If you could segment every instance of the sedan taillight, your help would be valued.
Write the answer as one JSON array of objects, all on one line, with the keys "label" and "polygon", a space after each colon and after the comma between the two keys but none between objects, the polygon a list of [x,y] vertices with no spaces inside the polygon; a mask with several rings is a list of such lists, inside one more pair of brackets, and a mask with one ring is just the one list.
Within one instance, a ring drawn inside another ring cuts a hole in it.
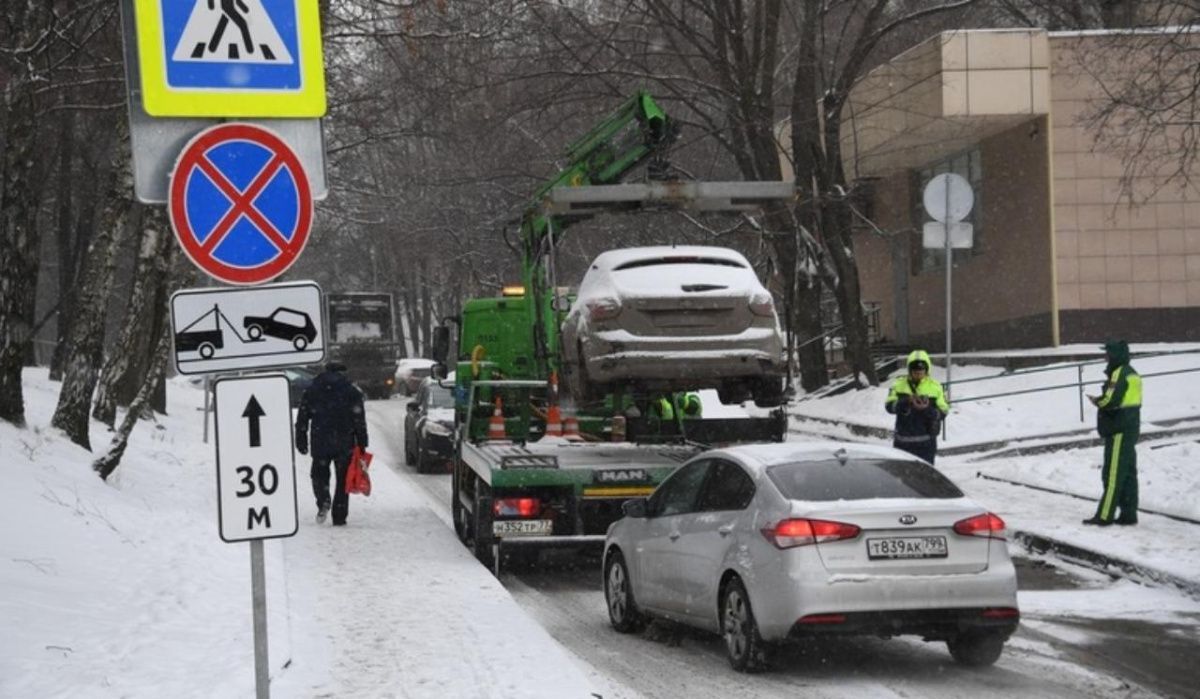
[{"label": "sedan taillight", "polygon": [[588,311],[589,320],[605,320],[614,318],[620,314],[621,310],[621,305],[619,300],[609,297],[588,300],[586,304]]},{"label": "sedan taillight", "polygon": [[955,523],[953,528],[956,533],[966,536],[975,536],[1005,540],[1005,523],[1000,517],[991,513],[984,513]]},{"label": "sedan taillight", "polygon": [[860,527],[851,524],[829,521],[805,519],[787,519],[780,522],[773,527],[762,530],[763,535],[778,548],[783,549],[824,542],[856,538],[861,531]]},{"label": "sedan taillight", "polygon": [[749,307],[752,313],[759,316],[769,317],[775,314],[773,299],[769,293],[760,292],[753,295],[749,301]]}]

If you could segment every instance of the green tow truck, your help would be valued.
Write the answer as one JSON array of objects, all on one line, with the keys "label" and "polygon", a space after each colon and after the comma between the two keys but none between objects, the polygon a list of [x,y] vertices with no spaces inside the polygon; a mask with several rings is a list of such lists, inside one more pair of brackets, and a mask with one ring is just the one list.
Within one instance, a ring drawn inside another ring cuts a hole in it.
[{"label": "green tow truck", "polygon": [[[670,207],[744,211],[794,198],[791,182],[652,182],[645,184],[619,184],[621,177],[648,160],[651,174],[665,171],[663,156],[677,136],[677,128],[647,93],[640,91],[566,151],[568,166],[536,191],[521,220],[523,285],[500,296],[468,300],[457,318],[458,338],[455,367],[456,439],[452,486],[452,512],[456,533],[481,561],[499,573],[502,559],[531,565],[543,548],[557,546],[581,547],[602,544],[609,524],[623,515],[623,502],[646,495],[687,459],[713,443],[782,441],[787,422],[781,409],[762,417],[659,420],[649,416],[649,396],[621,389],[577,413],[568,408],[561,417],[569,429],[578,424],[577,436],[565,438],[545,434],[560,401],[556,378],[561,369],[560,326],[573,298],[555,279],[554,249],[571,223],[605,212]],[[451,329],[446,324],[435,330],[434,355],[444,376]]]}]

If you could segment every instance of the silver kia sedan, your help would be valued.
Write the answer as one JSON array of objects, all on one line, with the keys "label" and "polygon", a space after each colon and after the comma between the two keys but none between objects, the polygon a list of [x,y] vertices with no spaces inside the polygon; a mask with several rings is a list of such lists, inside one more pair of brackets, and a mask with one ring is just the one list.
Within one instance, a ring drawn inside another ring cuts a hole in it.
[{"label": "silver kia sedan", "polygon": [[813,442],[739,446],[702,453],[679,468],[647,498],[627,501],[624,516],[608,529],[604,557],[604,587],[611,624],[620,632],[638,631],[649,617],[660,617],[723,635],[730,664],[738,671],[763,670],[775,643],[830,634],[917,635],[928,641],[945,641],[954,660],[971,667],[994,664],[1019,621],[1015,570],[1008,553],[1003,520],[966,497],[958,487],[926,462],[893,448],[845,443]]}]

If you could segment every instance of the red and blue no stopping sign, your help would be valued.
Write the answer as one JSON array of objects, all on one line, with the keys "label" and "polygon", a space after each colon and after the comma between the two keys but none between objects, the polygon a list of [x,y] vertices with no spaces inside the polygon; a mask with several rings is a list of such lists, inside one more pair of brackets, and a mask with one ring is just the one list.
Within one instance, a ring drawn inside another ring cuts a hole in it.
[{"label": "red and blue no stopping sign", "polygon": [[209,275],[223,282],[246,285],[267,282],[283,273],[295,262],[307,242],[313,215],[313,203],[308,180],[298,157],[280,137],[267,129],[252,124],[230,123],[209,128],[195,137],[183,151],[172,175],[168,209],[176,236],[189,258]]}]

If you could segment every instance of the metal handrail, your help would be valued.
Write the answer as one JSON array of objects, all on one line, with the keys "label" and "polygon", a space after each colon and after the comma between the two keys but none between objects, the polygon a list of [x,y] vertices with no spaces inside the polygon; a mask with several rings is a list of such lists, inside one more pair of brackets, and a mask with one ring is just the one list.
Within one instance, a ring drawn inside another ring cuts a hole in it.
[{"label": "metal handrail", "polygon": [[[1104,383],[1102,382],[1085,382],[1083,378],[1083,367],[1099,364],[1106,364],[1105,359],[1050,366],[1017,371],[1008,371],[991,376],[970,378],[947,383],[945,387],[948,398],[951,387],[967,383],[1015,378],[1046,371],[1061,371],[1075,368],[1077,372],[1077,382],[1007,392],[965,397],[953,397],[953,403],[961,403],[1056,390],[1074,388],[1078,390],[1080,422],[1085,422],[1084,386],[1090,383]],[[1169,356],[1200,354],[1200,350],[1178,350],[1137,355],[1135,359],[1148,359]],[[1188,373],[1200,372],[1200,367],[1139,374],[1143,379]]]}]

